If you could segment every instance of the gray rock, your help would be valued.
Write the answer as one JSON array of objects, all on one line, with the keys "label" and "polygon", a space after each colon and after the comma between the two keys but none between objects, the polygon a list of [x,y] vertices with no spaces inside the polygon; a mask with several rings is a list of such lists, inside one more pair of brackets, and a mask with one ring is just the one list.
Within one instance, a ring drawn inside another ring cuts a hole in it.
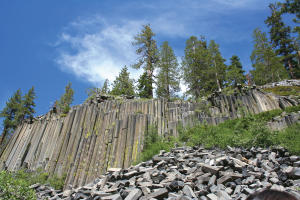
[{"label": "gray rock", "polygon": [[162,199],[167,197],[168,195],[168,190],[165,188],[161,188],[163,189],[158,189],[158,190],[154,192],[140,198],[140,200],[148,200],[153,198],[158,199]]},{"label": "gray rock", "polygon": [[197,198],[197,197],[190,186],[186,185],[185,185],[182,191],[184,192],[182,193],[192,198]]},{"label": "gray rock", "polygon": [[207,198],[210,200],[218,200],[218,196],[214,195],[216,194],[211,193],[207,195]]},{"label": "gray rock", "polygon": [[133,189],[128,195],[125,199],[126,200],[136,200],[142,195],[142,191],[139,189]]}]

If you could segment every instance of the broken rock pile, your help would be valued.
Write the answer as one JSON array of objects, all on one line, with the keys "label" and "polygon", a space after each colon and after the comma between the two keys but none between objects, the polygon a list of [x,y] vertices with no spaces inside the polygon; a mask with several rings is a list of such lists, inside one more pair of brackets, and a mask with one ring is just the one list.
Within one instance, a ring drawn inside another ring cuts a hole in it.
[{"label": "broken rock pile", "polygon": [[106,174],[98,178],[91,183],[75,189],[71,187],[63,192],[59,192],[48,187],[37,185],[32,186],[36,191],[39,199],[85,199],[122,200],[175,199],[183,199],[187,200],[194,199],[209,200],[226,199],[244,199],[250,194],[264,188],[268,188],[285,191],[289,192],[298,198],[300,198],[299,188],[300,184],[300,157],[291,155],[285,149],[280,147],[271,149],[254,148],[248,149],[228,147],[226,150],[214,149],[209,150],[199,147],[181,147],[172,149],[171,152],[161,151],[159,155],[154,156],[152,160],[138,164],[127,169],[113,168],[109,169]]}]

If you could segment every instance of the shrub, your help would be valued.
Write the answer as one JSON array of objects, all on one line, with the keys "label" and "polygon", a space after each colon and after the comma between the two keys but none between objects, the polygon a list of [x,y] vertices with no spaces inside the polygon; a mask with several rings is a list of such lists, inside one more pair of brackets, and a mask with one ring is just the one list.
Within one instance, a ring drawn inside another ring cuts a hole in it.
[{"label": "shrub", "polygon": [[29,183],[24,179],[18,178],[13,174],[9,172],[5,171],[1,171],[0,174],[0,199],[7,200],[22,200],[24,199],[28,200],[32,200],[36,199],[36,197],[35,192],[31,189],[29,187]]},{"label": "shrub", "polygon": [[[215,147],[226,148],[228,145],[234,147],[246,147],[251,148],[252,146],[267,147],[276,145],[280,145],[288,149],[292,153],[299,155],[300,153],[300,124],[296,124],[287,128],[282,131],[272,131],[266,127],[266,122],[271,120],[274,117],[279,115],[284,111],[280,110],[274,110],[265,112],[254,115],[246,115],[245,117],[226,121],[216,126],[205,124],[200,124],[200,123],[187,127],[178,126],[179,138],[170,137],[168,138],[158,137],[157,128],[153,127],[150,127],[144,141],[144,148],[138,161],[145,161],[151,159],[154,155],[158,154],[160,150],[164,150],[169,151],[173,148],[175,143],[182,144],[184,143],[189,146],[197,146],[202,145],[207,148]],[[286,112],[299,110],[299,106],[294,106],[286,109]]]},{"label": "shrub", "polygon": [[277,86],[272,88],[268,88],[262,89],[267,92],[271,92],[277,95],[281,96],[298,95],[300,94],[300,87],[298,86]]},{"label": "shrub", "polygon": [[287,113],[296,112],[300,111],[300,105],[296,106],[293,106],[285,108],[285,110]]}]

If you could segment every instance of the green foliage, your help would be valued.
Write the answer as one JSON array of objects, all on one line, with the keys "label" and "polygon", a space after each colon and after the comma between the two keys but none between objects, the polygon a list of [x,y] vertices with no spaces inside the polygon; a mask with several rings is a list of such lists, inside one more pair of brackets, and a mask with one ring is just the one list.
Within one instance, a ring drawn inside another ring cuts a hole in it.
[{"label": "green foliage", "polygon": [[0,146],[3,145],[4,141],[6,140],[8,136],[12,134],[17,126],[21,123],[22,107],[22,96],[21,91],[19,88],[14,94],[6,103],[6,105],[0,113],[0,117],[3,118],[3,129],[2,136],[0,142]]},{"label": "green foliage", "polygon": [[225,78],[225,72],[226,66],[224,63],[225,59],[223,59],[219,50],[219,46],[213,41],[211,41],[208,47],[207,42],[204,37],[201,37],[199,41],[197,37],[191,36],[186,42],[185,54],[183,58],[182,65],[183,72],[184,74],[183,78],[188,88],[187,92],[195,97],[196,99],[203,95],[206,95],[214,91],[223,89]]},{"label": "green foliage", "polygon": [[34,86],[28,92],[28,93],[23,96],[20,89],[16,91],[13,95],[6,103],[6,105],[0,113],[0,117],[3,118],[3,129],[2,136],[0,139],[0,146],[4,144],[4,143],[17,127],[18,125],[22,123],[24,119],[33,119],[33,115],[35,112],[34,108],[35,106],[34,100],[35,98]]},{"label": "green foliage", "polygon": [[109,81],[110,80],[106,79],[103,84],[102,88],[101,89],[101,93],[104,94],[109,94],[110,93],[109,88]]},{"label": "green foliage", "polygon": [[159,54],[159,60],[158,64],[159,72],[157,78],[157,88],[156,93],[158,97],[162,97],[170,100],[171,98],[175,97],[175,93],[180,91],[180,86],[179,88],[180,80],[179,67],[177,59],[175,55],[174,54],[173,49],[169,46],[168,42],[164,42],[162,46],[161,47]]},{"label": "green foliage", "polygon": [[295,154],[300,155],[300,131],[299,133],[300,128],[300,124],[298,123],[299,124],[295,124],[282,131],[278,132],[275,139],[276,139],[275,143],[282,146],[287,148],[291,153]]},{"label": "green foliage", "polygon": [[[153,38],[155,35],[152,31],[150,25],[144,25],[142,30],[138,35],[134,37],[134,41],[132,45],[137,46],[136,52],[140,57],[137,63],[132,66],[133,68],[138,69],[142,67],[144,69],[144,73],[140,79],[144,79],[139,81],[139,93],[140,93],[147,98],[153,98],[153,90],[152,86],[153,82],[153,74],[155,66],[159,60],[158,51],[157,47],[156,42]],[[145,86],[141,85],[143,84],[147,84]],[[141,89],[145,89],[142,92]]]},{"label": "green foliage", "polygon": [[60,112],[64,113],[62,114],[67,114],[69,112],[71,103],[73,102],[74,91],[71,87],[71,83],[68,83],[66,87],[65,88],[65,92],[61,97],[59,101],[57,106],[59,107]]},{"label": "green foliage", "polygon": [[297,51],[299,51],[299,35],[300,31],[298,26],[295,27],[295,30],[298,34],[298,39],[291,36],[291,27],[285,24],[282,19],[282,14],[285,13],[296,14],[294,21],[299,23],[299,14],[297,13],[299,10],[299,4],[298,0],[294,1],[287,0],[285,3],[280,3],[270,4],[269,7],[271,11],[271,16],[269,16],[265,22],[270,28],[270,36],[273,48],[275,49],[276,54],[282,56],[282,62],[284,63],[285,67],[289,72],[291,78],[300,78],[300,71],[299,54],[298,57],[298,62],[297,59]]},{"label": "green foliage", "polygon": [[26,182],[29,186],[34,184],[37,183],[44,184],[48,184],[58,190],[62,190],[63,188],[66,177],[66,173],[61,176],[56,175],[50,176],[49,175],[46,171],[45,173],[40,167],[39,169],[33,172],[26,172],[26,171],[22,169],[13,174],[15,178]]},{"label": "green foliage", "polygon": [[28,200],[32,200],[36,199],[36,197],[35,192],[31,189],[29,187],[30,184],[25,180],[20,178],[15,177],[15,175],[9,172],[5,171],[1,171],[0,174],[0,199],[7,200],[21,200],[25,199]]},{"label": "green foliage", "polygon": [[255,29],[253,34],[254,42],[254,49],[251,55],[251,62],[252,60],[254,70],[250,71],[253,76],[254,82],[258,85],[262,85],[271,82],[279,81],[283,79],[288,77],[288,75],[284,67],[281,63],[280,58],[276,56],[267,38],[266,33],[264,33],[260,30],[259,29]]},{"label": "green foliage", "polygon": [[289,150],[293,153],[300,154],[299,142],[300,142],[299,124],[288,128],[280,132],[276,131],[272,131],[267,128],[264,121],[261,119],[269,119],[275,113],[268,113],[271,115],[265,114],[261,116],[250,115],[246,117],[238,119],[233,120],[229,120],[223,123],[216,126],[207,125],[199,124],[195,126],[183,129],[180,133],[180,141],[186,142],[189,146],[199,145],[203,145],[207,148],[216,147],[225,148],[227,145],[235,147],[250,147],[254,146],[267,147],[274,145],[281,145]]},{"label": "green foliage", "polygon": [[113,83],[111,94],[114,95],[128,95],[132,96],[136,93],[134,93],[134,89],[133,80],[129,78],[129,74],[128,69],[125,65],[121,70],[121,71],[118,77],[117,76],[115,80]]},{"label": "green foliage", "polygon": [[208,48],[210,59],[210,64],[209,62],[210,67],[209,69],[214,75],[214,79],[219,92],[220,91],[221,91],[223,87],[226,76],[226,65],[224,64],[225,60],[222,56],[219,49],[219,45],[213,40],[211,40],[209,44]]},{"label": "green foliage", "polygon": [[66,177],[66,173],[65,175],[64,173],[62,177],[60,177],[56,175],[49,177],[46,182],[47,183],[53,187],[58,190],[62,190],[63,189]]},{"label": "green foliage", "polygon": [[88,94],[88,99],[87,97],[86,102],[88,102],[90,100],[95,98],[97,93],[101,93],[101,89],[96,87],[90,87],[92,88],[88,88],[86,91],[87,96]]},{"label": "green foliage", "polygon": [[149,94],[151,94],[153,89],[152,82],[149,78],[146,72],[144,72],[140,77],[138,80],[137,91],[138,91],[138,95],[140,98],[144,98],[148,99],[153,97]]},{"label": "green foliage", "polygon": [[32,119],[35,112],[34,108],[36,105],[34,101],[34,100],[36,96],[34,91],[34,87],[32,87],[28,92],[28,93],[24,95],[22,103],[22,114],[23,112],[22,118],[25,119]]},{"label": "green foliage", "polygon": [[154,155],[158,154],[160,150],[170,151],[174,146],[174,145],[177,140],[173,137],[169,137],[167,138],[161,137],[158,135],[157,128],[154,126],[150,126],[148,131],[145,136],[144,142],[144,146],[139,159],[138,159],[136,163],[143,161],[146,161],[151,159]]},{"label": "green foliage", "polygon": [[300,111],[300,105],[296,105],[298,106],[293,106],[285,108],[285,112],[289,113],[293,112],[297,112]]},{"label": "green foliage", "polygon": [[277,87],[267,88],[263,89],[264,91],[273,93],[274,94],[281,96],[298,95],[299,97],[300,93],[300,87],[298,86],[275,86]]},{"label": "green foliage", "polygon": [[234,55],[230,58],[231,61],[231,65],[228,66],[226,72],[226,80],[229,85],[237,86],[237,84],[244,84],[246,80],[246,78],[244,74],[245,71],[242,69],[242,65],[238,56]]},{"label": "green foliage", "polygon": [[[234,147],[247,147],[251,148],[252,146],[267,147],[278,145],[280,145],[286,148],[292,153],[300,155],[300,124],[296,124],[287,128],[287,129],[280,131],[272,131],[266,126],[266,122],[279,115],[284,111],[282,110],[273,110],[271,111],[265,112],[253,115],[247,115],[242,118],[228,120],[223,123],[216,125],[216,126],[204,124],[199,124],[199,123],[189,127],[183,127],[179,124],[177,129],[179,133],[179,137],[177,138],[171,137],[165,138],[158,136],[157,128],[151,126],[146,134],[144,142],[144,147],[138,162],[149,160],[161,150],[171,151],[169,150],[174,147],[175,143],[182,145],[185,144],[189,146],[202,145],[207,148],[215,147],[226,148],[228,145]],[[289,107],[284,110],[286,113],[300,111],[300,105],[297,106]]]}]

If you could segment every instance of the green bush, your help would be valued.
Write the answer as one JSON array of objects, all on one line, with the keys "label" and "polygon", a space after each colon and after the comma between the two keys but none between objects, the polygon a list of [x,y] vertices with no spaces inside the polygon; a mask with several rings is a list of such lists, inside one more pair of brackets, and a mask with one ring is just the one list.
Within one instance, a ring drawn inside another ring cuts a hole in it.
[{"label": "green bush", "polygon": [[277,95],[282,96],[296,95],[300,95],[300,87],[298,86],[277,86],[272,88],[268,88],[262,89],[267,92],[271,92]]},{"label": "green bush", "polygon": [[[293,125],[282,131],[272,131],[266,126],[266,122],[279,115],[284,111],[282,110],[274,110],[265,112],[254,115],[246,115],[245,117],[226,121],[216,126],[204,124],[197,124],[193,126],[184,128],[180,125],[178,126],[179,138],[170,137],[168,138],[158,137],[157,128],[153,127],[150,127],[144,141],[144,148],[141,154],[140,159],[136,162],[149,160],[161,150],[169,151],[173,148],[175,143],[182,145],[184,143],[189,146],[202,145],[207,148],[217,147],[222,148],[226,148],[228,145],[234,147],[246,147],[251,148],[252,146],[267,147],[276,145],[280,145],[288,149],[292,153],[300,155],[300,124]],[[286,109],[285,112],[298,111],[300,106],[294,106]]]},{"label": "green bush", "polygon": [[276,133],[276,144],[280,145],[287,148],[291,153],[298,155],[300,155],[300,125],[299,123],[291,126],[282,131]]},{"label": "green bush", "polygon": [[144,146],[140,156],[136,162],[134,163],[136,164],[140,162],[150,160],[154,155],[158,154],[160,150],[170,151],[174,146],[177,140],[173,137],[169,137],[165,138],[158,135],[157,129],[158,128],[154,126],[150,126],[147,133],[146,133],[144,141]]},{"label": "green bush", "polygon": [[5,171],[1,171],[0,174],[0,199],[7,200],[22,200],[26,199],[27,200],[32,200],[36,199],[36,197],[35,192],[31,189],[29,187],[30,184],[24,179],[18,178],[13,174],[9,172]]},{"label": "green bush", "polygon": [[289,113],[293,112],[297,112],[300,111],[300,105],[296,106],[293,106],[285,108],[285,112]]},{"label": "green bush", "polygon": [[45,172],[40,168],[33,172],[26,172],[25,170],[21,169],[14,173],[14,177],[17,179],[25,181],[28,185],[32,185],[36,183],[44,184],[48,184],[56,189],[61,190],[63,189],[64,183],[66,176],[66,174],[65,173],[62,177],[56,176],[58,175],[49,176],[49,174]]}]

